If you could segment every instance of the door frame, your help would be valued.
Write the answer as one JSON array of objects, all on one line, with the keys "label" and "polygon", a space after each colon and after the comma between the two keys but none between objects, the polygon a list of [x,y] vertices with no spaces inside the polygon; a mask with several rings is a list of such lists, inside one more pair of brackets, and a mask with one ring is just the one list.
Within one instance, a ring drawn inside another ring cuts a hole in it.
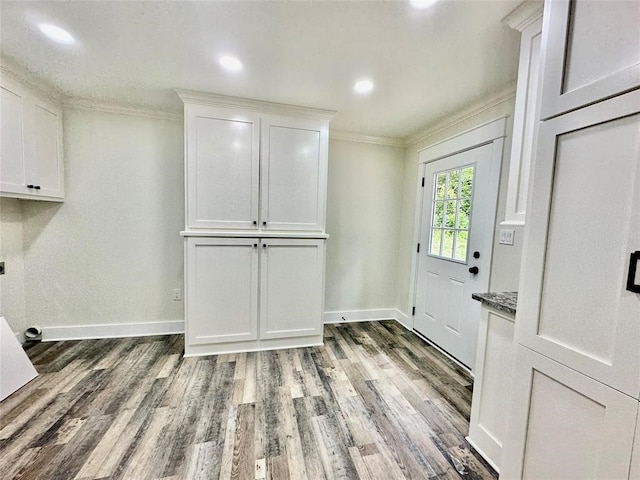
[{"label": "door frame", "polygon": [[[422,224],[422,213],[423,193],[422,182],[427,164],[449,156],[487,144],[493,144],[491,156],[491,183],[490,188],[495,192],[496,200],[496,210],[487,213],[487,225],[493,225],[495,236],[495,220],[497,216],[497,201],[500,182],[500,177],[504,143],[506,135],[506,125],[507,115],[482,124],[424,148],[418,151],[419,160],[417,166],[418,172],[416,184],[416,198],[414,218],[413,241],[409,298],[410,313],[409,318],[409,329],[413,331],[414,325],[417,289],[418,267],[418,259],[417,246],[420,241],[420,235]],[[492,261],[494,241],[492,242],[490,251],[487,253]],[[488,276],[491,282],[491,270]]]}]

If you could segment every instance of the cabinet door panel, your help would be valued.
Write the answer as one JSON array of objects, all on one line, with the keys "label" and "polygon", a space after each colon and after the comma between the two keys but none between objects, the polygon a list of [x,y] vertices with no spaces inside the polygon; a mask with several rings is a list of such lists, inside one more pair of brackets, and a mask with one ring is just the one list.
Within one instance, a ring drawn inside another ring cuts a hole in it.
[{"label": "cabinet door panel", "polygon": [[1,152],[0,163],[0,190],[4,192],[27,193],[24,160],[24,138],[23,133],[24,109],[22,92],[7,85],[3,78],[4,85],[0,88],[0,122],[1,126],[0,137]]},{"label": "cabinet door panel", "polygon": [[514,321],[512,317],[490,310],[485,307],[482,312],[479,328],[479,340],[476,363],[468,438],[475,448],[479,450],[495,469],[500,470],[501,453],[506,434],[507,420],[505,413],[509,409],[511,397],[505,392],[510,392],[512,387],[512,379],[513,361],[515,357],[515,345],[513,337]]},{"label": "cabinet door panel", "polygon": [[261,221],[266,223],[263,228],[271,230],[301,230],[322,231],[324,227],[324,218],[327,160],[327,140],[326,125],[320,122],[266,116],[263,120],[262,139],[262,200]]},{"label": "cabinet door panel", "polygon": [[629,480],[640,479],[640,409],[639,409],[636,428],[636,431],[632,455],[632,459]]},{"label": "cabinet door panel", "polygon": [[638,404],[637,400],[519,345],[514,377],[512,409],[508,435],[502,457],[501,479],[599,479],[624,479],[628,477]]},{"label": "cabinet door panel", "polygon": [[259,156],[259,120],[257,116],[246,114],[237,115],[223,110],[188,105],[186,109],[187,121],[186,127],[187,135],[187,207],[188,227],[195,228],[255,229],[258,218]]},{"label": "cabinet door panel", "polygon": [[637,25],[640,14],[640,2],[634,1],[572,0],[552,0],[545,5],[545,20],[543,28],[546,44],[554,46],[546,51],[542,105],[542,118],[548,118],[610,97],[640,86],[640,30]]},{"label": "cabinet door panel", "polygon": [[640,394],[640,357],[637,352],[640,341],[640,295],[626,290],[629,252],[640,249],[640,169],[638,163],[640,151],[640,90],[542,123],[532,189],[535,195],[530,205],[532,210],[527,241],[523,254],[523,273],[520,290],[528,293],[519,298],[516,338],[521,343],[583,373],[635,397]]},{"label": "cabinet door panel", "polygon": [[263,239],[261,257],[260,310],[260,338],[267,339],[314,335],[321,334],[322,330],[324,263],[324,240],[311,240]]},{"label": "cabinet door panel", "polygon": [[64,177],[62,157],[61,132],[62,125],[61,112],[41,102],[36,102],[34,106],[33,115],[34,130],[33,163],[32,167],[37,184],[41,188],[35,192],[39,195],[63,197],[64,193]]},{"label": "cabinet door panel", "polygon": [[257,239],[226,238],[188,238],[187,243],[186,276],[187,280],[186,293],[187,340],[191,345],[253,340],[257,340],[258,283],[258,248],[253,246]]}]

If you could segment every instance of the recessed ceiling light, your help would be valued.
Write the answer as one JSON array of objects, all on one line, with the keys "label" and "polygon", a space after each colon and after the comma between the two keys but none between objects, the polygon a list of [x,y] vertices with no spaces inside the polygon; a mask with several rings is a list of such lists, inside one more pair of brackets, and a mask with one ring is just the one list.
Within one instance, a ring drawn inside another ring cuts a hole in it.
[{"label": "recessed ceiling light", "polygon": [[418,9],[424,9],[429,7],[436,3],[439,0],[410,0],[411,5],[415,8]]},{"label": "recessed ceiling light", "polygon": [[220,56],[219,61],[220,65],[225,69],[233,72],[240,71],[243,67],[242,63],[235,57],[229,55],[225,55],[221,57]]},{"label": "recessed ceiling light", "polygon": [[374,86],[374,84],[369,80],[361,80],[357,82],[356,82],[354,86],[354,90],[358,93],[363,94],[369,93],[373,90]]},{"label": "recessed ceiling light", "polygon": [[75,39],[70,33],[63,29],[54,25],[49,24],[45,23],[40,23],[39,26],[41,32],[49,38],[59,43],[64,44],[71,44],[75,43]]}]

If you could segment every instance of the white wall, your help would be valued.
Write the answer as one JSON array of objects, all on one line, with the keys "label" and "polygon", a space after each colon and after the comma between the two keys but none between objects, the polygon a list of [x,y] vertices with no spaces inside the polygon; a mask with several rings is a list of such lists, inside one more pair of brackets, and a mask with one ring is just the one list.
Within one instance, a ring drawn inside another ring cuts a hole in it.
[{"label": "white wall", "polygon": [[400,211],[402,207],[402,189],[404,162],[404,149],[399,147],[332,139],[329,146],[329,165],[327,219],[327,231],[331,236],[327,244],[325,311],[344,311],[394,308],[396,304],[397,256],[399,242]]},{"label": "white wall", "polygon": [[[184,319],[183,302],[171,301],[172,290],[183,286],[183,250],[179,231],[184,229],[183,122],[82,110],[64,110],[66,185],[66,200],[63,204],[30,201],[14,212],[20,236],[24,236],[24,290],[23,317],[47,330],[64,328],[180,320]],[[404,162],[404,148],[342,140],[330,140],[327,229],[331,236],[327,248],[326,311],[389,309],[395,308],[400,216]]]},{"label": "white wall", "polygon": [[64,136],[66,199],[64,203],[25,202],[23,208],[26,315],[30,323],[47,327],[183,320],[183,302],[171,301],[172,289],[183,287],[183,252],[180,231],[184,229],[183,125],[181,121],[78,110],[64,110]]},{"label": "white wall", "polygon": [[4,316],[15,334],[22,334],[27,327],[25,311],[24,270],[23,232],[22,203],[29,203],[9,198],[1,198],[0,203],[0,260],[5,262],[5,275],[0,275],[0,316]]},{"label": "white wall", "polygon": [[414,247],[413,243],[416,191],[418,168],[418,151],[428,146],[451,137],[501,116],[508,115],[507,124],[507,134],[503,156],[495,235],[490,284],[490,291],[517,291],[522,245],[522,227],[504,227],[516,230],[513,246],[498,245],[499,223],[505,219],[506,195],[513,126],[514,96],[507,96],[504,100],[488,108],[482,109],[447,128],[434,127],[425,129],[420,141],[409,146],[406,151],[402,189],[404,193],[401,211],[400,239],[397,274],[396,304],[399,310],[406,314],[411,312],[412,301],[409,297],[412,255]]},{"label": "white wall", "polygon": [[[171,301],[172,290],[183,286],[183,253],[180,232],[184,227],[183,132],[182,121],[79,110],[64,110],[67,200],[62,204],[2,199],[0,221],[2,228],[0,252],[8,263],[8,274],[1,280],[2,294],[0,309],[9,317],[13,330],[21,331],[29,325],[39,324],[45,328],[158,322],[184,319],[183,302]],[[399,308],[402,312],[410,313],[409,294],[418,150],[504,114],[513,115],[513,97],[450,128],[441,129],[407,148],[337,139],[330,140],[327,221],[328,240],[325,311],[334,312]],[[519,270],[522,230],[517,228],[514,247],[495,245],[491,283],[491,290],[516,290]],[[497,221],[504,217],[511,132],[506,140]]]}]

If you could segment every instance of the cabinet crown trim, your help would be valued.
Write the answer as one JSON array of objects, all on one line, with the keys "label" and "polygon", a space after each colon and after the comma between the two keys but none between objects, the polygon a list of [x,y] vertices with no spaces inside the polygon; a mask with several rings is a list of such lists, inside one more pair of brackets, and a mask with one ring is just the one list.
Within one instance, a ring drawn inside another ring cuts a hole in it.
[{"label": "cabinet crown trim", "polygon": [[206,105],[229,108],[240,108],[266,114],[282,115],[323,120],[330,120],[338,112],[331,110],[319,109],[307,107],[303,107],[285,104],[268,102],[252,99],[228,96],[203,92],[179,89],[173,89],[176,93],[185,104],[189,104]]},{"label": "cabinet crown trim", "polygon": [[519,5],[502,19],[502,23],[506,24],[511,28],[520,32],[522,31],[537,20],[542,17],[544,5],[543,0],[526,0]]}]

